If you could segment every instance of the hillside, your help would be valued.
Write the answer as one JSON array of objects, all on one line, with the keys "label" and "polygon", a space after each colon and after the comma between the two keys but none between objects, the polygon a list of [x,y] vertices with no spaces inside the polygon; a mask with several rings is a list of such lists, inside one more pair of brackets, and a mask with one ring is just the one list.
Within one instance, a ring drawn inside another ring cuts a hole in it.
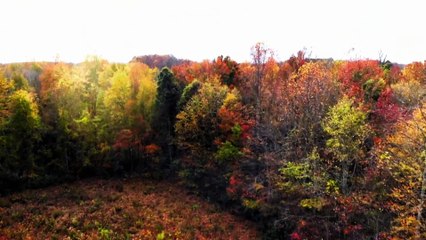
[{"label": "hillside", "polygon": [[[224,211],[237,213],[255,219],[265,239],[426,239],[426,62],[414,62],[402,67],[389,61],[365,59],[345,61],[306,58],[304,52],[300,51],[285,61],[276,61],[274,52],[259,42],[251,50],[252,62],[237,62],[227,55],[200,62],[182,62],[169,68],[159,68],[172,57],[153,55],[143,62],[133,61],[126,64],[112,63],[94,56],[79,64],[36,62],[4,65],[0,67],[0,195],[35,188],[58,186],[45,190],[25,192],[2,200],[2,232],[14,240],[37,234],[42,239],[72,235],[74,239],[109,238],[125,238],[125,233],[148,238],[211,239],[253,238],[252,231],[243,231],[246,222],[223,213],[215,213],[182,189],[191,189],[199,196],[222,206]],[[125,176],[142,176],[149,179],[172,179],[182,183],[182,188],[167,183],[88,181],[62,186],[57,184],[88,178],[119,178]]]}]

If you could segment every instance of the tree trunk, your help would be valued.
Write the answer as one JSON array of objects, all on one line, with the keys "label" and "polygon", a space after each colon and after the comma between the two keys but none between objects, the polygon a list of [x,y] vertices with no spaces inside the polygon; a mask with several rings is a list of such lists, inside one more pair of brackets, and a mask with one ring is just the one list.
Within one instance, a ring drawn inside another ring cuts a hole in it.
[{"label": "tree trunk", "polygon": [[167,148],[167,156],[168,160],[167,164],[170,164],[172,161],[172,140],[173,132],[172,134],[173,127],[171,123],[171,120],[168,120],[168,125]]},{"label": "tree trunk", "polygon": [[68,152],[68,148],[66,148],[65,151],[65,159],[67,174],[69,171],[69,161]]},{"label": "tree trunk", "polygon": [[347,194],[348,192],[348,178],[349,174],[348,167],[348,163],[346,160],[342,162],[342,174],[341,185],[341,189],[343,194]]},{"label": "tree trunk", "polygon": [[416,231],[416,237],[417,239],[421,239],[421,229],[423,224],[422,217],[423,219],[422,214],[424,207],[426,195],[426,166],[424,166],[421,178],[421,183],[420,200],[419,204],[417,208],[417,217],[418,225]]}]

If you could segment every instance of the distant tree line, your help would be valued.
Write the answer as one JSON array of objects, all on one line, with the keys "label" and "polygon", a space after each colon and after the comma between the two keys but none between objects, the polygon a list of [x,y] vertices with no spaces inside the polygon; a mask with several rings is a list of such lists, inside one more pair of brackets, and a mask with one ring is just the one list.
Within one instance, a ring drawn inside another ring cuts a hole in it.
[{"label": "distant tree line", "polygon": [[139,62],[147,65],[151,68],[156,68],[161,69],[165,67],[170,68],[174,66],[179,65],[186,63],[191,63],[191,61],[189,60],[179,59],[172,55],[159,55],[155,54],[153,55],[146,55],[134,57],[131,61],[132,62]]}]

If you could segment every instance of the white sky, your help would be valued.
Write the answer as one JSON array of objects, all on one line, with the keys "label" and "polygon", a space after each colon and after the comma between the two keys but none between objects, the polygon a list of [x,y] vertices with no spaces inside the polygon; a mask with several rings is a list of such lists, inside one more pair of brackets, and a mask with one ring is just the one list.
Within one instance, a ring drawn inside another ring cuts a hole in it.
[{"label": "white sky", "polygon": [[220,55],[228,55],[238,61],[250,61],[250,48],[257,42],[263,42],[275,51],[278,60],[284,60],[304,47],[312,57],[341,59],[370,58],[377,59],[380,51],[387,55],[387,59],[401,63],[426,60],[426,2],[419,0],[396,1],[392,0],[293,0],[289,1],[277,0],[149,0],[0,0],[0,63],[30,61],[54,61],[58,56],[61,61],[81,62],[88,55],[96,54],[111,61],[128,62],[134,55],[157,54],[172,54],[179,58],[185,58],[195,60],[212,59]]}]

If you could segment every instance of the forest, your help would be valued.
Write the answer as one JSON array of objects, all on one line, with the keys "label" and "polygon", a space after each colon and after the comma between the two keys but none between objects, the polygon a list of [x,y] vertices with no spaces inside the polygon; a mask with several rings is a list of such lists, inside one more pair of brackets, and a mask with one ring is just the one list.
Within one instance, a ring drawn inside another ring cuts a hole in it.
[{"label": "forest", "polygon": [[[251,48],[252,61],[239,63],[227,56],[198,62],[157,55],[136,57],[126,64],[109,62],[94,56],[81,63],[51,62],[31,62],[0,65],[0,239],[15,239],[7,227],[24,218],[16,214],[7,220],[6,199],[28,189],[39,191],[46,187],[69,184],[82,179],[99,179],[103,181],[117,181],[137,177],[138,182],[167,181],[171,186],[158,188],[165,194],[180,195],[172,188],[177,186],[255,224],[261,233],[259,239],[426,239],[426,83],[426,61],[402,65],[383,59],[357,59],[351,60],[311,59],[302,50],[284,61],[275,60],[273,51],[259,42]],[[217,235],[181,236],[158,229],[158,233],[142,239],[250,239],[255,235],[239,236]],[[92,239],[112,239],[109,230],[97,226],[101,237]]]}]

